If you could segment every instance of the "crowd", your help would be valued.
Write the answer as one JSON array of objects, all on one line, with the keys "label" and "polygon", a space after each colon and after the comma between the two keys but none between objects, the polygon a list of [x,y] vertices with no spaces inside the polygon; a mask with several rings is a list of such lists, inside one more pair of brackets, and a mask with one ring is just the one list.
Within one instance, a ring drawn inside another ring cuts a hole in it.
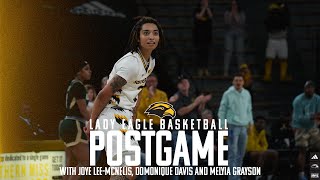
[{"label": "crowd", "polygon": [[[254,116],[252,110],[252,101],[250,91],[245,88],[245,78],[242,67],[232,80],[232,85],[223,93],[217,115],[213,113],[211,108],[208,102],[212,99],[212,94],[203,94],[197,95],[190,91],[192,85],[189,77],[185,75],[178,76],[176,87],[178,91],[169,97],[166,93],[158,88],[158,79],[156,74],[150,74],[146,80],[146,86],[142,88],[136,118],[139,119],[145,119],[149,123],[148,119],[153,119],[153,130],[159,131],[160,118],[153,115],[148,115],[144,113],[148,106],[156,102],[168,102],[172,104],[177,113],[176,118],[183,119],[195,119],[200,118],[212,121],[217,121],[217,119],[227,119],[227,125],[229,133],[228,140],[229,149],[228,153],[229,167],[241,167],[244,163],[248,166],[255,166],[262,167],[263,172],[262,176],[255,177],[256,179],[265,178],[270,180],[279,174],[278,170],[279,158],[278,150],[291,149],[295,149],[298,153],[294,163],[299,174],[300,179],[306,179],[305,171],[305,167],[307,152],[314,150],[319,151],[320,147],[319,125],[320,119],[320,97],[315,92],[315,84],[311,81],[307,81],[304,86],[304,92],[297,96],[293,101],[292,121],[280,120],[278,124],[274,124],[272,132],[267,132],[266,125],[268,121],[267,117],[256,115]],[[84,96],[87,102],[87,110],[91,112],[92,106],[89,102],[93,102],[96,96],[96,92],[92,85],[85,86],[88,95]],[[189,152],[191,152],[192,146],[192,131],[186,129],[186,136]],[[177,131],[172,131],[172,142],[171,146],[175,148],[175,143],[177,139]],[[141,147],[142,152],[145,152],[145,138],[138,142]],[[152,138],[151,151],[155,151],[157,141]],[[152,154],[152,165],[156,167],[156,154]],[[207,130],[201,130],[203,144]],[[108,77],[104,77],[101,83],[101,87],[104,87]],[[240,177],[230,175],[229,179],[239,179]],[[195,179],[195,176],[186,176],[185,179]],[[176,179],[180,176],[173,176],[169,179]],[[182,161],[180,166],[183,166]]]},{"label": "crowd", "polygon": [[[288,74],[288,54],[287,33],[289,26],[290,18],[288,8],[285,3],[279,1],[275,1],[269,4],[267,11],[267,15],[264,22],[266,31],[268,32],[268,39],[265,52],[265,56],[266,60],[265,65],[265,71],[263,80],[269,82],[272,80],[272,64],[279,61],[280,67],[280,81],[289,81],[293,79]],[[224,57],[223,76],[228,77],[231,71],[231,61],[235,55],[238,67],[248,64],[246,53],[247,30],[246,13],[241,7],[237,0],[232,0],[230,7],[224,12],[224,23],[225,27],[224,38]],[[214,50],[211,46],[213,41],[212,30],[213,19],[215,18],[215,12],[209,5],[208,0],[200,0],[194,11],[194,19],[193,34],[194,46],[196,50],[196,56],[195,60],[198,66],[198,76],[202,77],[211,75],[208,69],[209,62],[212,58],[210,56]]]}]

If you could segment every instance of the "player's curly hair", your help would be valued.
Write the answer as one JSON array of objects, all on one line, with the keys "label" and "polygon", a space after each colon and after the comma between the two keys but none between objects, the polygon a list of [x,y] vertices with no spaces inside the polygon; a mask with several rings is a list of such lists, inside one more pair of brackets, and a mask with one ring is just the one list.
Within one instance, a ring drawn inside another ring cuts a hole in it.
[{"label": "player's curly hair", "polygon": [[158,21],[151,17],[143,16],[139,17],[137,17],[134,19],[138,21],[136,23],[134,26],[131,31],[127,47],[126,52],[138,52],[139,45],[140,33],[141,30],[143,25],[147,23],[151,23],[156,25],[159,31],[159,42],[157,48],[152,52],[152,56],[154,56],[157,52],[160,49],[164,47],[164,38],[163,31]]}]

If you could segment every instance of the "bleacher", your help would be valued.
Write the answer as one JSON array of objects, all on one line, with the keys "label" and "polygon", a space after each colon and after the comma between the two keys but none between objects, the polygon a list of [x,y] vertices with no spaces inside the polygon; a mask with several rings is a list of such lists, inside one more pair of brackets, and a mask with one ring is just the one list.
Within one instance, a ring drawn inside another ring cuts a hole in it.
[{"label": "bleacher", "polygon": [[[247,21],[247,30],[246,51],[245,58],[253,71],[254,75],[254,90],[253,101],[255,114],[263,114],[270,118],[279,117],[280,114],[286,114],[291,112],[291,102],[296,95],[302,92],[303,82],[307,79],[316,79],[316,72],[318,67],[316,67],[316,36],[320,27],[320,23],[317,21],[320,17],[320,1],[314,0],[287,0],[288,5],[291,16],[288,41],[289,45],[289,68],[290,74],[294,77],[294,81],[284,84],[279,83],[278,79],[278,69],[275,65],[273,69],[275,82],[267,84],[260,80],[264,71],[265,51],[267,36],[264,25],[264,21],[268,5],[268,1],[248,1],[240,0],[240,4],[246,13]],[[192,42],[193,12],[197,2],[196,0],[165,0],[161,1],[143,0],[137,0],[139,15],[147,14],[154,17],[162,24],[167,42],[167,46],[165,58],[160,60],[170,63],[168,72],[172,77],[176,77],[182,71],[193,75],[193,82],[199,90],[213,92],[213,99],[210,103],[215,111],[218,106],[223,92],[231,85],[231,77],[226,78],[222,76],[223,59],[224,51],[224,28],[223,16],[224,12],[229,6],[229,1],[223,0],[210,1],[210,6],[213,10],[213,32],[212,54],[209,61],[209,65],[210,77],[197,77],[197,71],[195,62],[195,49]],[[231,71],[237,71],[235,60],[233,60],[233,67]]]},{"label": "bleacher", "polygon": [[[139,7],[139,14],[143,14],[150,15],[156,18],[163,26],[168,43],[167,54],[167,62],[173,62],[169,73],[176,75],[177,70],[184,70],[189,72],[193,72],[194,68],[189,68],[190,65],[194,65],[195,57],[195,50],[192,43],[193,13],[197,0],[171,0],[158,1],[146,0],[138,0],[137,3]],[[289,30],[289,47],[290,69],[297,70],[293,67],[303,65],[302,72],[306,77],[311,78],[316,72],[317,68],[306,64],[316,64],[315,58],[316,54],[316,39],[319,34],[318,32],[320,25],[318,21],[320,14],[318,10],[320,6],[319,1],[313,0],[291,0],[287,1],[291,17],[291,24]],[[263,22],[266,15],[266,10],[268,5],[268,1],[248,1],[240,0],[240,4],[246,13],[247,21],[247,26],[246,55],[245,57],[249,65],[254,68],[257,74],[261,74],[263,71],[265,49],[267,36]],[[229,1],[225,0],[217,0],[215,1],[210,1],[210,6],[213,10],[213,38],[211,59],[209,63],[209,67],[212,75],[222,75],[221,68],[223,64],[224,44],[224,34],[225,30],[223,18],[224,12],[229,6]]]},{"label": "bleacher", "polygon": [[[279,67],[273,66],[273,76],[274,81],[271,83],[265,83],[261,79],[264,72],[265,50],[267,39],[267,33],[265,29],[264,22],[267,13],[268,1],[251,1],[239,0],[242,9],[246,12],[247,23],[246,27],[247,31],[245,59],[251,68],[254,74],[253,99],[253,107],[254,115],[262,115],[267,117],[269,127],[275,122],[279,121],[280,117],[290,119],[291,118],[292,104],[294,97],[303,92],[303,84],[305,80],[310,79],[317,81],[320,79],[320,25],[319,21],[320,17],[320,0],[286,0],[290,14],[290,26],[288,32],[289,60],[289,71],[294,80],[287,83],[279,83]],[[221,0],[209,1],[209,5],[213,10],[213,40],[211,54],[209,62],[209,70],[212,76],[206,77],[197,77],[196,61],[195,50],[192,39],[193,17],[193,12],[197,2],[196,0],[164,0],[160,1],[146,0],[137,0],[139,15],[149,15],[155,18],[162,24],[167,42],[167,48],[165,52],[165,59],[160,59],[167,62],[171,68],[167,71],[171,77],[175,77],[182,72],[193,75],[192,83],[198,91],[208,91],[212,93],[213,97],[210,103],[213,112],[217,112],[223,92],[231,85],[232,77],[223,77],[224,36],[225,28],[223,20],[224,11],[229,7],[229,1],[225,0]],[[237,71],[235,59],[232,62],[233,67],[230,71]],[[286,154],[285,150],[280,153]],[[292,156],[288,159],[292,160]]]}]

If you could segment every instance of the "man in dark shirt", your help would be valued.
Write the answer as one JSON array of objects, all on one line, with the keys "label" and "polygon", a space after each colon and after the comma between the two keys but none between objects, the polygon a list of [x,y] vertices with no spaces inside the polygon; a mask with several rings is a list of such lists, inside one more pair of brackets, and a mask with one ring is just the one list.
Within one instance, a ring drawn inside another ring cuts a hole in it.
[{"label": "man in dark shirt", "polygon": [[[179,131],[185,131],[190,161],[191,163],[192,161],[192,134],[191,123],[191,119],[196,119],[199,117],[197,116],[199,111],[203,110],[204,106],[204,104],[208,102],[210,100],[209,96],[200,95],[193,100],[191,95],[190,92],[190,83],[187,77],[185,76],[180,76],[178,79],[178,85],[177,83],[178,91],[174,96],[175,101],[173,103],[174,109],[176,110],[177,114],[176,119],[180,119],[180,127],[181,127],[183,119],[187,119],[188,124],[188,128],[186,129],[180,129]],[[172,146],[174,152],[177,142],[178,130],[174,130],[172,133]],[[192,175],[190,175],[185,177],[185,180],[194,180],[196,176]],[[171,176],[170,180],[177,180],[180,178],[177,176]],[[179,165],[183,165],[181,159]],[[193,130],[197,130],[196,128]]]},{"label": "man in dark shirt", "polygon": [[27,103],[23,103],[22,106],[22,110],[18,117],[18,121],[16,122],[16,126],[19,131],[19,140],[27,141],[28,140],[36,140],[43,139],[44,137],[44,130],[40,128],[40,125],[36,122],[33,120],[35,119],[33,115],[31,106]]}]

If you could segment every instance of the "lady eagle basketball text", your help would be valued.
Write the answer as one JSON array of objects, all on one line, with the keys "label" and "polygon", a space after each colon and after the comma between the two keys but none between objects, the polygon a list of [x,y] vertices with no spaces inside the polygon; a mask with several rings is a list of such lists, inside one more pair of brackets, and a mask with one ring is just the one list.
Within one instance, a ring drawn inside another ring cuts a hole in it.
[{"label": "lady eagle basketball text", "polygon": [[[181,119],[167,120],[161,119],[160,124],[160,130],[156,132],[152,128],[152,121],[150,121],[148,126],[138,119],[135,121],[122,119],[121,121],[114,119],[105,119],[103,120],[97,121],[95,128],[90,134],[90,141],[99,143],[90,143],[90,165],[95,165],[96,161],[95,153],[98,151],[103,150],[106,144],[107,162],[110,166],[118,166],[125,162],[127,166],[136,166],[140,164],[141,151],[140,147],[131,143],[131,140],[140,141],[143,136],[146,140],[145,162],[146,166],[151,166],[151,154],[155,153],[159,156],[156,157],[156,164],[159,166],[178,166],[181,158],[186,166],[198,166],[199,162],[199,159],[208,159],[208,166],[215,166],[214,162],[214,158],[218,158],[218,166],[228,166],[228,160],[224,158],[224,152],[228,150],[228,145],[225,144],[225,140],[228,135],[226,119],[222,123],[220,119],[217,127],[214,120],[210,121],[203,119]],[[163,141],[172,141],[172,131],[169,130],[178,130],[177,142],[176,146],[172,148],[163,145]],[[192,152],[189,154],[193,157],[189,157],[186,135],[187,130],[192,132]],[[151,148],[146,145],[151,144],[151,139],[152,135],[156,137],[157,144],[155,152],[151,152]],[[204,143],[202,144],[198,130],[199,128],[208,130]],[[133,151],[135,154],[134,158],[122,156],[123,151]],[[117,123],[122,124],[123,129],[113,129],[113,124]],[[214,131],[217,130],[217,140],[215,145],[214,136]],[[214,148],[217,144],[217,157],[214,157]],[[105,128],[110,129],[105,137]],[[122,145],[122,139],[125,135],[125,143]],[[226,125],[221,128],[221,123],[222,124]],[[111,143],[115,141],[119,143]],[[111,146],[117,146],[115,148]]]}]

